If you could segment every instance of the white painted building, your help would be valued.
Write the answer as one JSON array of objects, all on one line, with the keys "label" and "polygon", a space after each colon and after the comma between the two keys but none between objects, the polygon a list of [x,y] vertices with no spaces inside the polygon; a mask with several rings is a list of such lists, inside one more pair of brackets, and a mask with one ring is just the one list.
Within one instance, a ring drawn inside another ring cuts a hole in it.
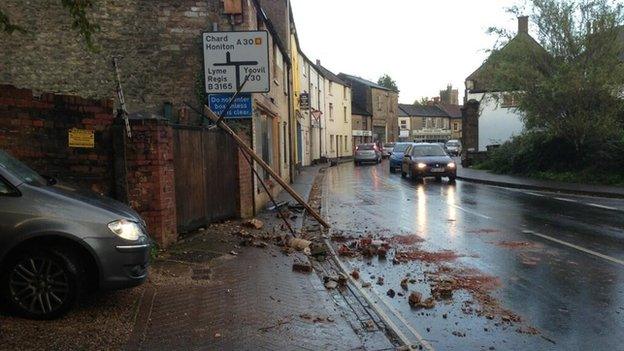
[{"label": "white painted building", "polygon": [[[523,114],[516,109],[517,104],[513,99],[513,95],[497,88],[491,74],[495,71],[496,67],[489,59],[466,79],[466,102],[473,100],[480,103],[480,113],[478,123],[478,151],[486,151],[488,146],[499,145],[522,133],[524,129]],[[537,53],[545,53],[545,51],[537,41],[528,33],[528,17],[518,17],[518,34],[504,46],[501,51],[507,50],[512,58],[516,55],[533,55]]]}]

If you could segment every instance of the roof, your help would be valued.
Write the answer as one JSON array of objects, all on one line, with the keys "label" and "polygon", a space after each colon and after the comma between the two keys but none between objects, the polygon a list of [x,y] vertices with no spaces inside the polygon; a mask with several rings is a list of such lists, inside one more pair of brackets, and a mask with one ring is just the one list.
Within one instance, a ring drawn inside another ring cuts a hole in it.
[{"label": "roof", "polygon": [[437,106],[442,110],[447,113],[448,116],[453,119],[462,118],[461,106],[460,105],[452,104],[438,104]]},{"label": "roof", "polygon": [[490,55],[486,61],[476,70],[466,78],[466,81],[470,80],[473,81],[473,88],[469,91],[475,92],[498,91],[497,87],[493,86],[491,71],[497,68],[492,59],[495,55],[501,55],[497,57],[506,57],[506,60],[510,60],[515,61],[514,57],[519,58],[516,60],[521,60],[518,55],[548,55],[547,51],[529,34],[524,32],[519,32],[516,36],[509,41],[504,47]]},{"label": "roof", "polygon": [[345,86],[350,86],[352,85],[348,82],[342,79],[332,72],[321,65],[319,64],[314,64],[314,65],[322,76],[329,80]]},{"label": "roof", "polygon": [[340,73],[338,76],[343,79],[348,81],[355,82],[365,85],[372,88],[384,90],[399,93],[393,89],[389,89],[385,87],[373,82],[356,76],[350,75],[344,73]]},{"label": "roof", "polygon": [[352,115],[372,116],[372,114],[365,109],[365,108],[361,106],[354,100],[352,100]]},{"label": "roof", "polygon": [[442,109],[437,106],[416,105],[404,104],[399,104],[399,109],[404,111],[407,116],[414,117],[450,117],[449,114]]}]

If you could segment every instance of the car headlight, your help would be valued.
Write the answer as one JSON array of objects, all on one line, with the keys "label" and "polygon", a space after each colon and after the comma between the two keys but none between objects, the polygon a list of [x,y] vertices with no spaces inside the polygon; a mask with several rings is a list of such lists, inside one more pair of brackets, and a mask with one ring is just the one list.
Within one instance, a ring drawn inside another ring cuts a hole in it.
[{"label": "car headlight", "polygon": [[456,166],[454,162],[452,162],[448,164],[447,167],[450,168],[455,168]]},{"label": "car headlight", "polygon": [[123,219],[121,220],[115,221],[108,224],[108,228],[115,234],[124,239],[132,241],[136,241],[141,237],[142,233],[141,229],[137,223]]},{"label": "car headlight", "polygon": [[428,166],[424,163],[418,163],[417,166],[419,169],[424,169]]}]

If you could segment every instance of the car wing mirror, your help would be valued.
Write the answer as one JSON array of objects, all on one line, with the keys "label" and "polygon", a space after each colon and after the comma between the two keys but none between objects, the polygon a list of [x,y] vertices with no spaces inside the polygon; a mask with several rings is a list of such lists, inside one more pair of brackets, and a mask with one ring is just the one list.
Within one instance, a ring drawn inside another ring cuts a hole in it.
[{"label": "car wing mirror", "polygon": [[52,186],[57,184],[58,182],[58,180],[54,177],[46,175],[42,175],[42,176],[46,181],[48,186]]}]

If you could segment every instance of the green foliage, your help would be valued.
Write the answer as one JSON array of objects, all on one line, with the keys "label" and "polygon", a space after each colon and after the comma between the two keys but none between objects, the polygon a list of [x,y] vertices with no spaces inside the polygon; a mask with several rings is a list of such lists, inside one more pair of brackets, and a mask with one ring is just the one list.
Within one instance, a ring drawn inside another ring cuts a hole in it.
[{"label": "green foliage", "polygon": [[[529,0],[532,20],[537,27],[538,39],[544,50],[536,49],[532,38],[525,34],[516,35],[506,46],[495,48],[489,60],[489,68],[485,74],[500,91],[510,91],[519,103],[518,109],[523,112],[526,126],[529,130],[541,130],[570,144],[576,153],[585,154],[584,149],[617,138],[624,125],[624,101],[621,97],[624,84],[624,64],[621,59],[624,48],[624,30],[621,26],[624,22],[624,5],[607,0],[586,0],[574,1],[552,0]],[[491,32],[506,38],[508,34],[501,30],[491,28]],[[520,10],[515,7],[512,11],[519,15]]]},{"label": "green foliage", "polygon": [[574,144],[564,138],[543,132],[528,132],[505,143],[498,148],[490,152],[487,161],[474,167],[478,169],[488,169],[498,173],[523,175],[537,178],[571,182],[582,182],[624,185],[624,133],[618,138],[602,143],[593,144],[579,151],[574,148]]},{"label": "green foliage", "polygon": [[[95,50],[93,39],[93,34],[99,31],[99,26],[91,22],[88,17],[88,12],[93,8],[94,0],[60,0],[62,5],[70,14],[72,21],[72,28],[77,31],[83,38],[87,46],[91,50]],[[12,23],[8,15],[0,9],[0,33],[5,32],[3,33],[11,34],[15,32],[23,33],[27,33],[28,29]]]},{"label": "green foliage", "polygon": [[87,12],[93,8],[93,0],[61,0],[62,5],[68,10],[72,19],[72,28],[77,31],[84,39],[89,49],[94,49],[94,44],[91,36],[99,30],[99,26],[91,22],[87,17]]},{"label": "green foliage", "polygon": [[8,16],[1,10],[0,11],[0,32],[5,32],[9,34],[16,32],[25,33],[26,31],[25,29],[12,23],[11,22]]},{"label": "green foliage", "polygon": [[430,101],[428,97],[421,97],[421,98],[414,101],[413,105],[421,105],[425,106],[428,105],[429,101]]},{"label": "green foliage", "polygon": [[388,74],[384,74],[383,76],[378,79],[377,84],[382,86],[388,89],[390,89],[397,92],[399,91],[398,87],[396,83]]}]

